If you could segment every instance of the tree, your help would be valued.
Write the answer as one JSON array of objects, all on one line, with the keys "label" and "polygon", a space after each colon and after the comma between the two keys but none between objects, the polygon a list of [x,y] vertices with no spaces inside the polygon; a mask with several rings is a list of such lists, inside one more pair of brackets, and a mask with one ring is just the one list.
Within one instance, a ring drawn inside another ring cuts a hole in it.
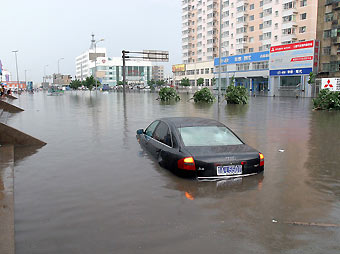
[{"label": "tree", "polygon": [[181,99],[180,98],[177,93],[175,89],[170,87],[171,88],[165,87],[164,87],[160,89],[159,93],[159,97],[161,101],[169,101],[173,100],[177,101]]},{"label": "tree", "polygon": [[231,86],[235,86],[235,76],[232,76],[230,83]]},{"label": "tree", "polygon": [[152,80],[147,81],[147,83],[150,87],[151,86],[155,85],[155,80],[152,79]]},{"label": "tree", "polygon": [[158,80],[157,82],[156,80],[156,85],[159,86],[161,86],[165,84],[166,82],[163,80]]},{"label": "tree", "polygon": [[204,83],[204,79],[203,78],[199,78],[198,80],[197,78],[197,86],[202,86]]},{"label": "tree", "polygon": [[[88,88],[91,92],[96,83],[96,81],[92,75],[89,77],[87,77],[84,83],[84,86]],[[99,81],[97,81],[97,85],[101,85]]]},{"label": "tree", "polygon": [[214,102],[215,98],[215,96],[214,96],[209,88],[206,87],[196,92],[195,93],[193,97],[195,103],[199,102],[203,102],[210,103]]},{"label": "tree", "polygon": [[214,78],[211,80],[212,84],[210,85],[214,86],[216,83],[216,78]]},{"label": "tree", "polygon": [[70,85],[69,85],[71,89],[76,90],[80,87],[82,86],[82,82],[80,80],[76,79],[76,80],[71,81]]},{"label": "tree", "polygon": [[247,90],[245,87],[241,86],[235,87],[237,86],[231,85],[227,87],[226,91],[225,98],[228,104],[247,104],[248,98]]},{"label": "tree", "polygon": [[312,72],[309,73],[309,78],[308,83],[309,85],[313,85],[315,82],[315,77],[316,77],[314,73]]},{"label": "tree", "polygon": [[180,85],[183,86],[190,86],[190,82],[188,78],[183,78],[181,81]]}]

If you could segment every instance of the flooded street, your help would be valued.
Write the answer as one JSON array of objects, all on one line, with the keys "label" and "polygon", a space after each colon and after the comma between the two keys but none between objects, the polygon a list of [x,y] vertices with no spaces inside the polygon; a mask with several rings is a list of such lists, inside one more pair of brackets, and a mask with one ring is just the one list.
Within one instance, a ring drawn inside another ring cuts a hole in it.
[{"label": "flooded street", "polygon": [[[248,105],[218,105],[198,105],[188,101],[190,95],[180,94],[182,101],[170,105],[156,101],[158,95],[144,92],[127,93],[124,101],[122,93],[99,94],[79,91],[66,93],[62,96],[47,96],[43,93],[21,95],[15,103],[26,111],[8,119],[9,125],[48,143],[45,147],[33,151],[17,150],[15,166],[15,211],[16,253],[83,253],[281,253],[340,253],[340,211],[340,112],[313,112],[311,99],[261,97],[251,98]],[[136,140],[136,129],[144,128],[155,119],[170,116],[196,116],[216,119],[227,125],[245,142],[265,155],[265,170],[263,174],[246,178],[220,182],[201,182],[180,178],[162,168],[145,153]],[[316,226],[302,225],[298,223],[320,223]],[[337,224],[332,226],[323,224]]]}]

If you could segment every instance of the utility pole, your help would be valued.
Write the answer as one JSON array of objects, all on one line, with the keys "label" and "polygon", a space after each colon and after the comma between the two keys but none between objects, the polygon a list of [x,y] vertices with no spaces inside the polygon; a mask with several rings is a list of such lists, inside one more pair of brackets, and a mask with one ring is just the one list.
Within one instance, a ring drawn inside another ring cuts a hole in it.
[{"label": "utility pole", "polygon": [[219,80],[218,91],[218,102],[220,105],[221,99],[221,55],[222,51],[221,47],[222,47],[221,41],[222,37],[222,0],[220,0],[220,22],[219,39],[219,69],[218,76]]},{"label": "utility pole", "polygon": [[97,43],[102,42],[100,41],[104,41],[104,39],[100,39],[99,41],[95,41],[94,43],[95,53],[95,70],[94,77],[96,88],[96,94],[97,92],[97,75],[96,77],[97,71],[97,58],[96,47]]},{"label": "utility pole", "polygon": [[123,50],[122,53],[123,67],[122,71],[123,81],[123,93],[125,93],[125,89],[126,75],[126,61],[125,59],[127,58],[126,53],[129,53],[129,51],[127,51]]}]

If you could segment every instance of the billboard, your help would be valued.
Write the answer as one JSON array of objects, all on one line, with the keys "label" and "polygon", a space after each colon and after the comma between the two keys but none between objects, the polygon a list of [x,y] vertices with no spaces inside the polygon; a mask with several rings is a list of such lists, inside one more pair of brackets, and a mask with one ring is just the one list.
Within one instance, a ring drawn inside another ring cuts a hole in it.
[{"label": "billboard", "polygon": [[340,91],[340,78],[322,78],[322,87],[320,88],[325,89],[329,89],[331,91]]},{"label": "billboard", "polygon": [[317,69],[318,64],[319,46],[319,42],[313,41],[309,41],[296,43],[270,47],[269,67],[271,76],[282,76],[305,75],[310,73]]},{"label": "billboard", "polygon": [[178,65],[173,65],[172,68],[172,72],[182,72],[186,71],[186,65],[184,64],[176,64]]},{"label": "billboard", "polygon": [[[232,64],[246,63],[264,61],[268,61],[269,59],[269,51],[261,51],[263,52],[258,52],[245,54],[232,56],[224,57],[221,58],[221,65]],[[219,66],[219,58],[215,58],[214,60],[214,64],[215,66]]]}]

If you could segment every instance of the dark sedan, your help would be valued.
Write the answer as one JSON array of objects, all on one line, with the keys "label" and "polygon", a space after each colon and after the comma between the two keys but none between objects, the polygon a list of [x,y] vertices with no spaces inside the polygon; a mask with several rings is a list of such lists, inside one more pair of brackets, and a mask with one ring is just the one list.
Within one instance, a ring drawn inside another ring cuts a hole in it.
[{"label": "dark sedan", "polygon": [[218,121],[209,119],[189,117],[174,117],[172,118],[163,118],[152,122],[144,131],[143,129],[137,130],[137,138],[140,143],[159,163],[162,167],[179,172],[189,172],[194,175],[199,179],[204,180],[246,176],[256,174],[264,170],[264,155],[247,145],[228,128]]}]

